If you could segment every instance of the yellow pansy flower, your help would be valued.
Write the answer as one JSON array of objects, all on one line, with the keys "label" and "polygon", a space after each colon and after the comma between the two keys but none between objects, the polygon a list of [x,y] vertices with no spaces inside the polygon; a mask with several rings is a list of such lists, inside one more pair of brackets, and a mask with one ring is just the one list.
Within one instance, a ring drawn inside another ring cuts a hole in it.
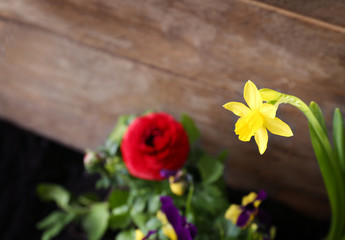
[{"label": "yellow pansy flower", "polygon": [[158,211],[157,213],[157,217],[161,222],[163,226],[162,225],[163,234],[171,240],[178,240],[177,235],[173,227],[169,222],[166,216],[162,211]]},{"label": "yellow pansy flower", "polygon": [[260,154],[263,154],[267,148],[268,138],[267,129],[274,134],[287,137],[294,136],[289,126],[280,119],[276,117],[276,108],[273,104],[264,103],[260,94],[257,88],[254,83],[249,80],[245,85],[244,90],[244,98],[249,107],[239,102],[229,102],[223,105],[224,108],[231,111],[236,115],[240,117],[235,126],[235,132],[239,137],[240,141],[249,141],[253,135],[258,146]]},{"label": "yellow pansy flower", "polygon": [[135,240],[142,240],[145,236],[143,232],[141,230],[137,229],[135,231]]},{"label": "yellow pansy flower", "polygon": [[260,191],[259,194],[252,192],[242,198],[242,202],[241,205],[233,204],[230,205],[230,206],[225,213],[225,218],[231,221],[236,225],[242,228],[246,228],[249,224],[251,224],[258,212],[258,208],[261,203],[266,197],[266,192],[264,191]]}]

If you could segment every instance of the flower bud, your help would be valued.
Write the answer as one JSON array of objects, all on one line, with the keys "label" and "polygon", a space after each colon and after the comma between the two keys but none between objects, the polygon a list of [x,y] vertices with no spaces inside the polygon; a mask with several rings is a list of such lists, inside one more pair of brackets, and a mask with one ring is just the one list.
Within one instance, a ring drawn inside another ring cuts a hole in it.
[{"label": "flower bud", "polygon": [[175,177],[171,176],[170,175],[169,180],[170,188],[173,193],[178,196],[182,196],[184,194],[188,187],[188,182],[185,180],[178,180],[176,181]]},{"label": "flower bud", "polygon": [[88,150],[84,156],[83,163],[84,161],[84,166],[87,171],[92,171],[97,164],[98,162],[99,164],[102,160],[101,156],[96,152]]},{"label": "flower bud", "polygon": [[264,89],[260,89],[259,92],[261,97],[263,101],[271,102],[274,101],[278,101],[279,99],[282,95],[282,93],[269,89],[265,88]]},{"label": "flower bud", "polygon": [[175,174],[168,176],[168,177],[170,188],[173,193],[178,196],[182,196],[186,191],[188,188],[189,184],[188,177],[183,171],[179,170],[180,171],[175,172]]}]

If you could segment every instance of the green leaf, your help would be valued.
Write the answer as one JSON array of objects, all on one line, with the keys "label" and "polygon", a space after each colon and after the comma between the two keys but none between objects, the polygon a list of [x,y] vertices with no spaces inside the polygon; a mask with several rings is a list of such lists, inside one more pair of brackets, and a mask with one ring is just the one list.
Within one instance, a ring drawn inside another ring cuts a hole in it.
[{"label": "green leaf", "polygon": [[208,155],[204,154],[200,159],[198,163],[198,168],[201,174],[202,178],[204,184],[208,184],[212,183],[216,181],[223,175],[224,167],[224,166],[219,160],[212,157]]},{"label": "green leaf", "polygon": [[43,233],[41,239],[42,240],[49,240],[58,235],[64,227],[70,223],[76,216],[74,213],[54,212],[53,213],[47,216],[46,218],[39,222],[37,227],[41,229],[45,228],[46,229]]},{"label": "green leaf", "polygon": [[220,162],[224,163],[224,162],[226,158],[229,154],[230,153],[226,150],[224,150],[218,154],[217,158]]},{"label": "green leaf", "polygon": [[322,175],[328,195],[330,201],[331,211],[332,223],[330,227],[330,232],[328,237],[333,237],[338,235],[339,227],[339,209],[340,209],[338,197],[336,180],[333,174],[334,174],[333,169],[331,165],[331,159],[328,158],[328,155],[323,144],[319,139],[312,125],[309,122],[309,130],[312,144]]},{"label": "green leaf", "polygon": [[[201,186],[195,187],[194,196],[192,200],[192,204],[193,210],[196,214],[196,220],[199,221],[202,216],[206,217],[207,218],[207,222],[209,222],[209,217],[211,214],[213,218],[214,217],[218,214],[224,214],[227,207],[228,207],[228,203],[224,197],[222,191],[215,186],[213,185],[208,185],[204,186]],[[208,223],[209,225],[212,223]]]},{"label": "green leaf", "polygon": [[241,232],[241,228],[238,227],[231,222],[232,221],[225,220],[224,225],[225,230],[224,228],[225,236],[228,237],[237,237],[239,236]]},{"label": "green leaf", "polygon": [[128,226],[130,222],[129,208],[128,208],[127,204],[129,196],[129,192],[128,191],[118,190],[114,190],[111,194],[108,200],[111,210],[112,208],[112,213],[109,219],[109,227],[115,230],[116,229],[122,229]]},{"label": "green leaf", "polygon": [[119,117],[116,125],[110,134],[106,142],[106,145],[108,150],[111,155],[115,155],[122,140],[123,136],[127,129],[129,124],[132,122],[135,117],[134,115],[123,115]]},{"label": "green leaf", "polygon": [[151,196],[148,202],[148,212],[151,213],[156,213],[159,209],[161,205],[160,198],[160,196],[156,195],[155,196]]},{"label": "green leaf", "polygon": [[121,231],[116,237],[115,240],[130,240],[135,239],[135,231],[134,229],[130,229],[130,230]]},{"label": "green leaf", "polygon": [[43,229],[48,227],[56,223],[57,222],[59,222],[65,217],[66,213],[58,210],[51,213],[42,220],[41,221],[37,223],[36,227],[39,229]]},{"label": "green leaf", "polygon": [[109,178],[106,176],[102,176],[96,183],[96,189],[101,189],[101,188],[105,189],[109,188],[111,183]]},{"label": "green leaf", "polygon": [[345,173],[345,138],[344,123],[342,115],[338,107],[334,112],[333,121],[333,133],[334,143],[334,147],[343,170],[343,176]]},{"label": "green leaf", "polygon": [[37,186],[37,193],[39,197],[43,200],[48,201],[55,201],[59,207],[63,208],[63,209],[67,207],[70,200],[70,193],[64,188],[58,185],[54,184],[42,183]]},{"label": "green leaf", "polygon": [[92,204],[98,201],[100,201],[100,199],[98,195],[92,192],[88,192],[90,193],[86,193],[78,197],[78,202],[82,204],[87,206]]},{"label": "green leaf", "polygon": [[104,234],[106,230],[108,225],[109,213],[108,205],[107,201],[102,203],[97,203],[91,206],[90,212],[83,216],[82,221],[82,225],[87,234],[89,240],[97,240],[101,238]]},{"label": "green leaf", "polygon": [[328,135],[327,130],[324,117],[322,112],[320,108],[316,102],[311,102],[309,106],[310,109],[313,113],[317,120],[321,126],[323,130],[327,137]]},{"label": "green leaf", "polygon": [[151,229],[146,229],[146,224],[148,220],[148,216],[147,215],[142,213],[134,214],[131,213],[132,220],[133,220],[136,225],[137,225],[139,229],[143,231],[149,230]]},{"label": "green leaf", "polygon": [[134,202],[131,210],[131,214],[139,213],[143,212],[146,206],[147,200],[147,199],[148,198],[141,197],[137,198]]},{"label": "green leaf", "polygon": [[200,133],[194,122],[188,115],[184,114],[181,117],[181,121],[180,121],[184,128],[187,133],[189,141],[189,142],[191,145],[200,137]]},{"label": "green leaf", "polygon": [[159,220],[155,217],[153,217],[149,219],[146,223],[146,229],[153,230],[160,228],[162,224],[160,220]]},{"label": "green leaf", "polygon": [[123,229],[127,227],[130,223],[130,217],[127,210],[127,212],[122,214],[116,215],[111,215],[109,219],[109,227],[114,230],[119,229]]},{"label": "green leaf", "polygon": [[129,193],[128,191],[120,190],[114,190],[111,194],[108,199],[110,209],[111,209],[127,204],[128,196],[129,198]]}]

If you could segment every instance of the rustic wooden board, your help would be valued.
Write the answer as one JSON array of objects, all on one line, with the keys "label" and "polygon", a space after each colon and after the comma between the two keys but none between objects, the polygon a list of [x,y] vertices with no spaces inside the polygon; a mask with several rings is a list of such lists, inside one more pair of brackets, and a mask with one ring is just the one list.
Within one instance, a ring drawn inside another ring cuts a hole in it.
[{"label": "rustic wooden board", "polygon": [[231,186],[248,190],[265,188],[271,196],[283,201],[300,210],[315,216],[324,217],[329,214],[326,194],[316,161],[313,155],[306,123],[302,114],[288,106],[281,106],[278,116],[290,124],[295,134],[293,138],[270,136],[268,152],[260,157],[254,142],[246,143],[239,142],[233,132],[236,117],[220,107],[229,100],[242,101],[242,88],[247,79],[251,79],[260,87],[268,87],[299,96],[307,102],[316,100],[324,110],[329,124],[332,109],[338,105],[345,113],[345,31],[342,27],[333,29],[287,15],[269,8],[265,8],[247,1],[131,1],[86,1],[68,0],[62,1],[18,0],[0,2],[0,116],[78,149],[93,148],[102,143],[120,114],[142,112],[149,108],[166,111],[177,117],[182,113],[188,113],[194,118],[202,131],[204,144],[212,153],[224,148],[230,151],[227,178]]},{"label": "rustic wooden board", "polygon": [[[291,0],[287,1],[281,0],[247,0],[253,2],[255,1],[265,3],[269,5],[290,11],[291,12],[299,14],[304,17],[308,17],[322,21],[337,26],[345,27],[345,1],[341,0],[304,0],[302,4],[300,0]],[[275,10],[280,11],[280,9]]]}]

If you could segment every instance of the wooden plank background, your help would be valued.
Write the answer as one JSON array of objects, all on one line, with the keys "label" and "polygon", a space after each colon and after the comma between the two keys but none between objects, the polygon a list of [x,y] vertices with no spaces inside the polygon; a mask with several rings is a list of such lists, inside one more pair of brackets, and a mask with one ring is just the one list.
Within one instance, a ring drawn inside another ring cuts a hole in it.
[{"label": "wooden plank background", "polygon": [[220,107],[228,101],[243,101],[242,92],[245,83],[249,78],[261,88],[267,87],[298,96],[307,102],[316,101],[324,111],[330,128],[332,110],[338,106],[345,113],[345,3],[341,1],[301,1],[203,0],[140,0],[97,0],[25,0],[7,1],[1,0],[0,7],[0,116],[77,149],[94,148],[103,142],[120,114],[142,112],[149,108],[169,112],[176,117],[185,112],[194,118],[203,135],[203,143],[212,153],[227,148],[230,153],[226,176],[230,186],[245,190],[266,189],[270,196],[312,216],[324,218],[329,215],[328,201],[319,170],[310,143],[306,121],[301,113],[289,106],[281,106],[277,115],[291,126],[294,133],[294,138],[284,138],[270,135],[268,151],[261,157],[254,142],[248,143],[239,142],[233,131],[236,116]]}]

